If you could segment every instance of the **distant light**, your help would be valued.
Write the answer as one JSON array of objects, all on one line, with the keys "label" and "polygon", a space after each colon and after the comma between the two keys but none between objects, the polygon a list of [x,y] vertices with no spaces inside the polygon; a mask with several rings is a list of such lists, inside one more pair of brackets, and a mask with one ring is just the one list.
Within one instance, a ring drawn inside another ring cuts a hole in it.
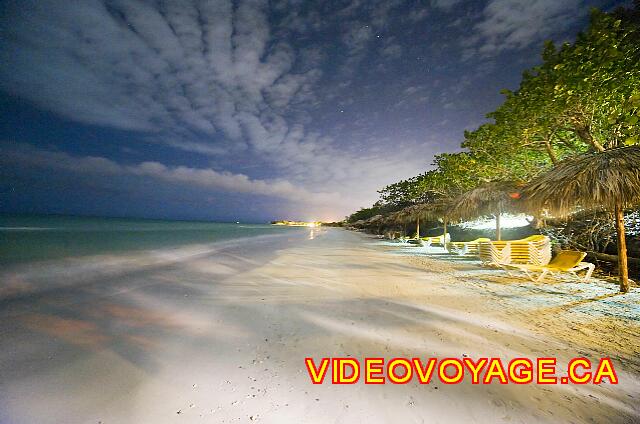
[{"label": "distant light", "polygon": [[[533,217],[523,214],[514,215],[510,214],[502,214],[500,217],[501,228],[516,228],[528,226],[533,221]],[[484,217],[471,221],[463,222],[460,227],[464,228],[484,230],[485,229],[495,229],[496,225],[495,218],[488,218]]]}]

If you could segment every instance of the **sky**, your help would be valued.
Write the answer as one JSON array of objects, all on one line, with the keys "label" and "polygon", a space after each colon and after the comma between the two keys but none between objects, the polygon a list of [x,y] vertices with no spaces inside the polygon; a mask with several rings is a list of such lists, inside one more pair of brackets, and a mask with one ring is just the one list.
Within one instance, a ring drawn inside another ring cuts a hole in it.
[{"label": "sky", "polygon": [[523,71],[539,63],[543,40],[569,41],[587,25],[590,6],[607,10],[626,2],[602,0],[381,0],[310,1],[290,0],[154,0],[2,0],[0,4],[0,213],[42,213],[255,222],[277,219],[337,220],[376,201],[380,187],[428,171],[436,153],[458,151],[464,130],[476,129],[502,100],[500,89],[516,89]]}]

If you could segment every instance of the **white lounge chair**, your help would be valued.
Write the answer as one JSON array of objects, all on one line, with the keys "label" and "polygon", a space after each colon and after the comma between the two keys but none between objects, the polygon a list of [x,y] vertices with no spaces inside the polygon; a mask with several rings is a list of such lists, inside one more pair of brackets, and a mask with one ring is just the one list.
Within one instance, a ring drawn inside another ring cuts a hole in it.
[{"label": "white lounge chair", "polygon": [[496,241],[479,242],[479,253],[480,257],[483,262],[492,262],[491,251],[492,247],[500,251],[509,244],[511,251],[510,263],[530,264],[539,265],[545,265],[551,260],[551,243],[548,237],[541,235],[536,235],[518,240]]},{"label": "white lounge chair", "polygon": [[474,240],[466,242],[448,242],[446,245],[447,250],[451,253],[461,256],[470,255],[479,255],[479,242],[487,242],[492,241],[488,238],[479,238]]},{"label": "white lounge chair", "polygon": [[444,246],[449,242],[450,242],[450,234],[448,233],[445,235],[429,237],[425,237],[421,238],[419,242],[423,247],[428,248],[436,244]]}]

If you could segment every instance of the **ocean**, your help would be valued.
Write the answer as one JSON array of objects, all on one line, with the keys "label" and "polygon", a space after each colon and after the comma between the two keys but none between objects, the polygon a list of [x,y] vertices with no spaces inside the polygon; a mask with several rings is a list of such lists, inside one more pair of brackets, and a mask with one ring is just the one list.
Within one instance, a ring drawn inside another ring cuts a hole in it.
[{"label": "ocean", "polygon": [[0,215],[0,265],[5,265],[64,258],[160,249],[177,247],[194,244],[205,244],[234,239],[239,239],[286,232],[301,232],[302,228],[279,226],[274,226],[267,224],[245,224],[185,221],[84,217],[68,216]]}]

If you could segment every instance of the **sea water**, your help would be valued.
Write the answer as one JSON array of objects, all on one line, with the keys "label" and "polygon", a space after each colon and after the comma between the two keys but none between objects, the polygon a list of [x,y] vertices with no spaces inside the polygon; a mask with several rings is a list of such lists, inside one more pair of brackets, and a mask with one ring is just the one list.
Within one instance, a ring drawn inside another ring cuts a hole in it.
[{"label": "sea water", "polygon": [[226,240],[248,238],[265,235],[299,231],[299,228],[261,224],[247,224],[137,219],[60,216],[34,216],[0,215],[0,265],[4,265],[54,259],[102,254],[114,254],[126,252],[177,247],[193,244],[213,243]]}]

